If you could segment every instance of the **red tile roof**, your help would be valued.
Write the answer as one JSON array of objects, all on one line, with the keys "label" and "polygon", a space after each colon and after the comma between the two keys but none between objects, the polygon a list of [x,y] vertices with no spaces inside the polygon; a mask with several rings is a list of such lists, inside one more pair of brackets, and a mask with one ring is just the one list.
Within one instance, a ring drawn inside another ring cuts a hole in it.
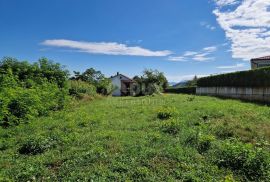
[{"label": "red tile roof", "polygon": [[261,61],[269,60],[270,62],[270,56],[263,56],[265,57],[254,58],[250,60],[253,61],[258,61],[263,60]]}]

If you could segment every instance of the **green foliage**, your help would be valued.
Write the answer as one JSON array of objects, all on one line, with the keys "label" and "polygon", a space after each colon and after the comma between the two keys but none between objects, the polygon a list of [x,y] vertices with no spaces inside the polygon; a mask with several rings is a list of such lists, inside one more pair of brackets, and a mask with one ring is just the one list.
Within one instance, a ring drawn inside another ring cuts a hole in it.
[{"label": "green foliage", "polygon": [[168,86],[168,82],[165,76],[164,77],[164,73],[160,72],[157,70],[147,70],[147,69],[143,71],[143,75],[141,77],[137,76],[136,76],[132,79],[137,82],[136,83],[135,89],[136,95],[141,96],[146,95],[159,94],[165,90]]},{"label": "green foliage", "polygon": [[35,155],[40,154],[51,148],[52,148],[56,147],[57,143],[57,141],[53,138],[48,138],[40,137],[38,138],[29,138],[24,142],[23,143],[20,147],[18,151],[20,154],[29,155]]},{"label": "green foliage", "polygon": [[43,83],[42,85],[36,86],[30,89],[26,89],[21,87],[9,88],[2,88],[2,92],[0,94],[0,100],[2,104],[0,108],[1,117],[0,118],[0,122],[2,126],[8,126],[14,124],[18,124],[22,122],[30,120],[38,116],[47,115],[49,111],[58,110],[62,109],[66,105],[67,99],[67,94],[65,89],[59,89],[56,84],[48,83]]},{"label": "green foliage", "polygon": [[106,78],[105,78],[99,82],[96,87],[97,87],[97,91],[99,94],[106,95],[111,95],[114,90],[114,87],[110,79]]},{"label": "green foliage", "polygon": [[244,175],[248,180],[266,180],[266,181],[270,180],[270,153],[260,148],[253,147],[251,144],[245,144],[241,142],[235,141],[225,141],[218,145],[218,146],[214,151],[214,162],[220,167],[228,168],[236,172],[236,173]]},{"label": "green foliage", "polygon": [[88,83],[96,87],[97,94],[98,93],[104,95],[111,95],[113,91],[114,88],[112,84],[110,79],[106,78],[104,74],[101,73],[101,71],[97,71],[93,68],[90,68],[81,74],[80,72],[74,72],[75,74],[75,76],[70,79],[73,80],[80,80]]},{"label": "green foliage", "polygon": [[168,93],[177,93],[192,94],[196,94],[196,87],[187,87],[173,88],[172,87],[170,88],[165,89],[165,92]]},{"label": "green foliage", "polygon": [[0,125],[6,127],[12,125],[17,125],[22,122],[28,121],[38,116],[47,115],[49,111],[58,110],[62,109],[66,105],[67,99],[66,82],[68,74],[66,70],[63,70],[61,66],[50,61],[44,58],[40,59],[38,63],[31,64],[27,62],[20,62],[12,58],[4,58],[0,63],[0,104]]},{"label": "green foliage", "polygon": [[86,82],[79,80],[71,80],[67,83],[69,83],[69,94],[78,98],[82,97],[84,95],[91,96],[95,96],[96,94],[96,88],[95,86],[90,84],[87,82]]},{"label": "green foliage", "polygon": [[16,59],[8,57],[6,57],[1,60],[0,65],[0,73],[5,74],[3,75],[9,74],[13,75],[15,78],[19,80],[21,85],[26,87],[30,87],[33,86],[29,83],[35,83],[40,84],[45,81],[46,82],[47,81],[53,83],[57,83],[57,85],[61,88],[65,87],[66,81],[68,77],[68,71],[64,69],[64,67],[57,63],[53,63],[53,61],[49,60],[46,58],[42,58],[38,60],[38,62],[31,64],[25,61],[19,61]]},{"label": "green foliage", "polygon": [[198,140],[197,147],[196,147],[199,153],[203,153],[209,150],[211,146],[213,141],[215,141],[215,137],[212,135],[199,135]]},{"label": "green foliage", "polygon": [[174,119],[170,119],[172,120],[167,120],[163,122],[162,123],[160,127],[162,132],[167,133],[173,135],[175,135],[179,133],[181,129],[181,125],[178,120]]},{"label": "green foliage", "polygon": [[253,70],[237,72],[212,76],[201,78],[199,79],[197,83],[199,87],[221,87],[225,86],[232,87],[269,87],[270,85],[270,67],[264,67],[266,68],[261,68]]},{"label": "green foliage", "polygon": [[[152,97],[109,97],[102,99],[96,99],[90,102],[77,101],[65,109],[57,112],[52,112],[49,116],[35,118],[33,122],[15,127],[0,128],[0,180],[21,181],[229,181],[269,181],[268,168],[269,163],[268,159],[270,135],[269,107],[232,100],[224,100],[216,98],[198,96],[191,102],[190,96],[179,94],[168,94]],[[217,132],[223,126],[234,132],[232,138],[237,138],[237,142],[219,136]],[[161,108],[174,110],[170,118],[162,120],[157,119],[157,111]],[[229,166],[238,165],[233,160],[239,160],[242,166],[237,169]],[[23,147],[26,154],[20,154],[19,149]],[[243,166],[240,161],[246,161]]]},{"label": "green foliage", "polygon": [[197,85],[198,77],[195,75],[193,79],[188,81],[187,80],[186,87],[196,87]]},{"label": "green foliage", "polygon": [[162,120],[166,120],[171,118],[172,116],[176,114],[176,109],[174,108],[164,107],[166,108],[162,108],[158,110],[157,114],[157,118]]}]

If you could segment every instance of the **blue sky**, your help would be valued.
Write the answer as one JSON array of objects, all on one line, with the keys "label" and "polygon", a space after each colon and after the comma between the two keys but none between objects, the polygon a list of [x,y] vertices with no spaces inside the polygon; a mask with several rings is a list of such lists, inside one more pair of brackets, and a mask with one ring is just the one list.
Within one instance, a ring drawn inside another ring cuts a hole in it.
[{"label": "blue sky", "polygon": [[140,74],[146,68],[157,69],[165,73],[169,80],[177,82],[183,80],[189,79],[196,75],[200,76],[249,69],[250,67],[248,59],[269,54],[270,48],[269,18],[264,17],[269,15],[270,0],[148,0],[50,0],[43,1],[38,0],[0,0],[0,57],[9,56],[22,60],[36,61],[39,57],[46,57],[67,66],[70,71],[82,71],[90,67],[100,70],[108,76],[114,75],[118,71],[129,76]]}]

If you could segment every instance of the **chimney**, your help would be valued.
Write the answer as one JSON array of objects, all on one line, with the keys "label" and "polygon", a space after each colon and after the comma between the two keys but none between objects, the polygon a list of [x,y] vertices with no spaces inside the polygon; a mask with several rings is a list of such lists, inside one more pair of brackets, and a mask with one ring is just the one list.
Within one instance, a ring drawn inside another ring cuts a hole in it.
[{"label": "chimney", "polygon": [[119,74],[119,72],[117,72],[117,77]]}]

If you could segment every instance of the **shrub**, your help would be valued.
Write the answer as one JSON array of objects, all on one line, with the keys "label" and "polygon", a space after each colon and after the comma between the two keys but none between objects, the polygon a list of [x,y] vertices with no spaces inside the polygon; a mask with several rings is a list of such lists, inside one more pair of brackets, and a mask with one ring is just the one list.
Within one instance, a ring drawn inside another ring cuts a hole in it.
[{"label": "shrub", "polygon": [[28,121],[38,116],[46,115],[50,111],[62,109],[66,103],[67,99],[66,94],[66,89],[59,89],[57,85],[52,83],[46,83],[27,89],[21,87],[9,88],[3,88],[0,94],[0,100],[2,104],[0,107],[0,111],[1,115],[0,120],[0,124],[3,126],[9,126],[14,124],[18,124],[25,121]]},{"label": "shrub", "polygon": [[41,137],[37,138],[30,138],[25,141],[21,146],[18,151],[20,154],[29,155],[35,155],[43,153],[47,150],[56,146],[57,142],[54,138],[46,138]]},{"label": "shrub", "polygon": [[70,80],[69,83],[69,94],[76,97],[80,97],[82,95],[95,96],[96,94],[96,87],[86,82],[78,80],[79,81],[75,80]]},{"label": "shrub", "polygon": [[228,168],[238,174],[242,175],[246,178],[250,180],[263,180],[267,181],[270,180],[270,155],[267,151],[260,148],[253,147],[251,144],[246,144],[236,141],[226,141],[218,145],[214,152],[214,162],[220,167]]},{"label": "shrub", "polygon": [[163,120],[169,119],[175,115],[176,113],[176,109],[174,108],[163,108],[159,110],[158,109],[157,118]]},{"label": "shrub", "polygon": [[222,87],[226,86],[231,87],[269,87],[270,85],[270,67],[264,67],[266,68],[262,68],[253,70],[237,72],[212,76],[201,78],[198,81],[197,85],[200,87]]},{"label": "shrub", "polygon": [[97,91],[98,93],[106,96],[107,95],[111,95],[115,88],[114,87],[110,79],[106,78],[105,78],[99,82],[96,87],[97,87]]},{"label": "shrub", "polygon": [[199,153],[203,153],[209,150],[211,146],[213,141],[215,141],[215,137],[211,135],[199,135],[198,140],[197,147],[196,147]]},{"label": "shrub", "polygon": [[173,135],[175,135],[179,133],[181,129],[181,127],[180,123],[176,120],[167,120],[169,121],[165,121],[161,124],[161,128],[160,126],[162,132],[167,133]]},{"label": "shrub", "polygon": [[19,62],[18,60],[11,58],[4,58],[0,63],[0,125],[5,127],[27,121],[36,117],[48,114],[51,111],[59,110],[63,108],[68,100],[67,95],[66,84],[68,73],[61,65],[48,60],[45,58],[40,59],[37,63]]},{"label": "shrub", "polygon": [[112,83],[110,79],[106,78],[104,74],[101,73],[101,71],[97,71],[93,68],[90,68],[86,70],[82,74],[79,72],[74,72],[75,76],[70,79],[73,80],[80,80],[88,83],[96,87],[96,92],[103,95],[111,95],[114,90],[113,84]]},{"label": "shrub", "polygon": [[214,136],[212,135],[208,135],[202,134],[199,132],[192,131],[189,135],[188,133],[186,140],[185,138],[185,144],[193,147],[196,148],[199,153],[202,154],[208,151],[211,147],[213,142],[216,140]]}]

